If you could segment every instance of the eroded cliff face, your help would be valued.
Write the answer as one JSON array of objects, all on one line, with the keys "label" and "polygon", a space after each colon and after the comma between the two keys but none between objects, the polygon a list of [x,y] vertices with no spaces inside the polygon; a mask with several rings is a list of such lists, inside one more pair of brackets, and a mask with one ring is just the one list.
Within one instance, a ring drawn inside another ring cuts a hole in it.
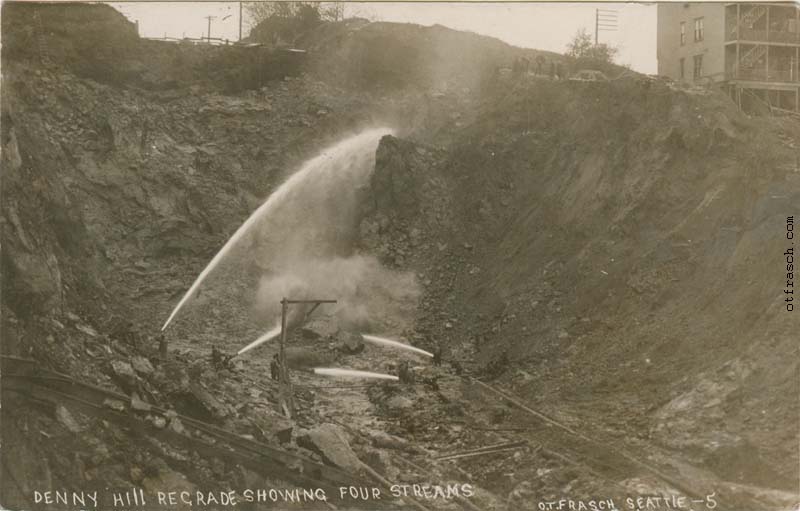
[{"label": "eroded cliff face", "polygon": [[[480,366],[491,376],[503,365],[501,380],[541,404],[572,402],[591,417],[590,408],[604,402],[615,412],[606,424],[665,446],[687,452],[696,461],[722,471],[733,481],[759,480],[778,488],[791,488],[790,465],[768,463],[790,450],[795,437],[785,426],[796,411],[794,403],[779,396],[793,393],[797,362],[777,363],[776,354],[791,352],[791,315],[786,313],[778,281],[770,286],[763,276],[782,269],[787,216],[798,197],[797,126],[744,118],[719,96],[686,94],[659,84],[652,88],[631,81],[612,84],[538,83],[528,97],[501,100],[489,107],[444,152],[387,137],[379,147],[373,184],[375,203],[363,225],[369,248],[383,254],[385,260],[420,271],[425,286],[417,327],[418,339],[447,339],[451,357]],[[765,149],[757,158],[751,144]]]},{"label": "eroded cliff face", "polygon": [[[326,26],[306,42],[318,51],[295,74],[261,61],[268,71],[253,79],[251,56],[236,49],[190,47],[139,41],[128,21],[106,6],[40,6],[48,52],[42,60],[30,6],[3,5],[2,349],[107,388],[127,392],[273,444],[278,411],[270,398],[275,387],[256,393],[267,370],[262,360],[218,372],[205,357],[212,347],[240,346],[260,334],[244,310],[231,315],[215,306],[218,297],[205,295],[170,329],[174,360],[160,365],[154,338],[168,312],[227,238],[301,163],[331,143],[371,125],[390,125],[397,134],[381,139],[366,199],[360,206],[358,239],[352,251],[415,278],[423,290],[412,319],[393,332],[429,349],[440,342],[446,357],[471,374],[489,377],[549,413],[612,440],[622,437],[677,453],[731,483],[790,490],[795,479],[797,360],[790,321],[782,306],[780,273],[787,216],[800,200],[797,125],[741,116],[723,97],[630,77],[609,83],[554,82],[542,77],[523,82],[471,73],[453,54],[465,36],[419,27],[356,23]],[[48,461],[21,467],[17,479],[100,486],[145,483],[152,489],[188,476],[187,486],[246,484],[253,474],[153,444],[141,451],[131,436],[105,424],[95,430],[61,412],[44,413],[18,400],[14,421],[3,421],[3,438],[16,458]],[[455,387],[401,396],[375,391],[375,408],[354,421],[367,429],[385,412],[407,418],[390,432],[442,449],[475,435],[450,424],[432,433],[423,426],[458,415],[510,419],[502,409],[473,409]],[[553,460],[519,461],[521,479],[541,481],[541,492],[555,491],[577,479],[588,493],[602,486]],[[426,71],[399,82],[373,50],[388,38],[401,70],[423,61]],[[493,481],[495,493],[529,490],[500,480],[505,467],[475,462],[468,470]],[[337,413],[336,398],[367,411],[353,396],[326,396],[300,421],[312,429],[322,412]],[[513,58],[518,50],[478,38],[485,64]],[[355,440],[357,452],[390,474],[399,472],[383,453]],[[373,369],[385,363],[368,351],[347,362]],[[351,334],[333,331],[312,336],[318,343]],[[81,463],[59,453],[68,441]],[[344,61],[361,66],[355,75],[338,65]],[[290,436],[287,448],[309,455]],[[540,478],[535,467],[546,465],[552,474]],[[223,57],[231,68],[208,67]],[[92,33],[78,37],[91,19]]]},{"label": "eroded cliff face", "polygon": [[[170,294],[184,285],[163,276],[147,281],[158,259],[179,276],[190,259],[204,260],[235,228],[319,141],[335,137],[332,124],[348,127],[358,123],[358,113],[351,111],[335,118],[328,114],[335,108],[318,95],[316,109],[309,109],[306,95],[316,84],[302,81],[282,82],[275,89],[247,97],[181,95],[170,100],[79,79],[67,74],[29,69],[9,63],[6,70],[5,174],[4,187],[8,240],[5,263],[24,278],[11,281],[12,288],[52,311],[62,283],[72,289],[89,286],[74,296],[86,299],[105,288],[119,299],[135,299],[136,292],[154,293],[153,285]],[[124,272],[140,273],[143,281],[131,288]],[[15,299],[20,315],[30,307]]]},{"label": "eroded cliff face", "polygon": [[[42,368],[53,369],[108,390],[123,392],[201,420],[224,423],[230,431],[253,428],[228,422],[239,413],[217,394],[220,378],[215,370],[187,373],[190,366],[205,359],[207,339],[226,351],[254,334],[248,309],[235,318],[201,305],[169,331],[172,366],[159,362],[156,334],[172,306],[211,257],[249,214],[306,159],[347,134],[379,122],[371,99],[346,94],[310,77],[291,77],[280,69],[247,93],[221,94],[240,81],[235,69],[206,73],[206,66],[226,50],[141,42],[129,33],[129,22],[105,6],[72,6],[62,32],[49,33],[63,9],[40,5],[48,52],[43,60],[36,49],[37,24],[31,19],[33,6],[3,5],[3,184],[2,335],[4,356],[32,358]],[[169,487],[186,489],[254,484],[217,459],[198,459],[193,469],[184,462],[191,453],[156,443],[145,445],[117,424],[99,422],[71,409],[40,409],[4,385],[3,441],[14,448],[4,449],[4,505],[16,509],[28,506],[34,487],[54,486],[99,489],[137,484],[149,490]],[[113,62],[102,58],[80,30],[81,23],[97,31],[114,51]],[[185,434],[178,420],[144,415],[145,427]],[[202,355],[185,357],[179,346],[184,340],[204,346]],[[170,68],[170,59],[184,55],[190,61]],[[278,420],[280,413],[264,408],[262,416]],[[238,325],[234,330],[218,328],[229,321]],[[131,403],[113,403],[124,411]],[[274,426],[265,418],[265,432]]]}]

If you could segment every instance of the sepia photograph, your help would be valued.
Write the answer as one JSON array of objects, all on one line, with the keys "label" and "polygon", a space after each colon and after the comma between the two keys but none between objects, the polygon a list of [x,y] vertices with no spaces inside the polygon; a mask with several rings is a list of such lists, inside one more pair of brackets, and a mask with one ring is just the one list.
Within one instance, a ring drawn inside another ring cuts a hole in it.
[{"label": "sepia photograph", "polygon": [[800,201],[800,3],[785,2],[163,1],[89,2],[11,0],[0,5],[0,511],[800,511],[800,283],[795,297]]}]

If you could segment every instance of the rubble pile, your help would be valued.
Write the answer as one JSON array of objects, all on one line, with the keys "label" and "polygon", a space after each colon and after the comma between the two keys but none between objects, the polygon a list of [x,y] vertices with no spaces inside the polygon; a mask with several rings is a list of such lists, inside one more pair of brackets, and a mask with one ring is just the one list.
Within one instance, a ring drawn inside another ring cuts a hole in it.
[{"label": "rubble pile", "polygon": [[[428,340],[444,341],[446,357],[465,362],[471,373],[496,380],[543,407],[591,422],[597,406],[606,410],[608,435],[633,435],[688,454],[699,465],[728,473],[733,480],[771,480],[773,486],[790,487],[773,465],[756,460],[780,460],[797,435],[788,425],[797,405],[775,395],[775,384],[791,394],[792,380],[778,378],[768,367],[783,366],[789,375],[797,364],[781,364],[774,357],[789,347],[787,316],[771,305],[772,289],[753,285],[769,270],[769,254],[782,253],[782,237],[773,235],[787,220],[782,208],[798,198],[797,151],[787,140],[800,134],[795,123],[744,118],[721,94],[698,95],[660,83],[632,79],[609,83],[557,83],[538,79],[527,93],[494,97],[467,128],[455,131],[456,142],[427,159],[424,145],[385,139],[379,148],[373,185],[375,201],[362,224],[363,242],[389,262],[417,270],[425,289],[414,331],[407,334],[423,345]],[[761,311],[759,316],[734,316],[718,325],[713,318],[744,309]],[[764,368],[760,373],[749,367],[731,376],[727,366],[741,367],[745,349],[748,365]],[[769,396],[769,412],[758,401],[734,396],[733,391],[750,396]],[[746,470],[737,460],[732,471],[721,468],[721,461],[746,459],[753,461]],[[751,145],[771,148],[754,159]],[[697,303],[704,303],[708,314],[696,316]]]},{"label": "rubble pile", "polygon": [[[494,73],[528,51],[446,28],[352,21],[324,25],[300,40],[310,57],[291,72],[238,50],[139,40],[128,21],[106,5],[3,5],[2,351],[110,393],[94,414],[41,403],[4,389],[3,454],[15,460],[11,493],[23,508],[34,481],[50,481],[64,487],[210,490],[264,486],[266,477],[249,464],[231,461],[225,441],[286,457],[266,479],[269,485],[288,473],[356,474],[387,490],[381,477],[434,509],[454,509],[458,499],[435,495],[435,487],[465,489],[481,509],[536,509],[536,500],[659,492],[666,482],[620,457],[618,446],[681,479],[699,480],[748,505],[759,499],[777,510],[796,479],[796,360],[789,322],[764,275],[773,274],[790,208],[800,202],[797,146],[800,130],[795,122],[747,118],[720,92],[699,93],[630,73],[608,82],[580,82]],[[377,125],[395,129],[380,141],[352,252],[377,257],[383,265],[412,274],[422,289],[412,321],[383,333],[341,324],[323,307],[287,336],[295,412],[289,419],[269,363],[278,350],[275,340],[237,357],[235,351],[267,331],[246,308],[225,309],[228,295],[258,276],[237,274],[220,293],[201,291],[164,335],[158,330],[168,311],[230,234],[304,161],[341,136]],[[403,376],[403,383],[319,377],[311,370],[322,365]],[[365,335],[385,336],[437,354],[435,358],[363,342]],[[211,72],[206,66],[221,59],[234,63]],[[109,419],[124,416],[147,432]],[[597,441],[580,446],[573,431]],[[269,73],[248,75],[254,61]],[[45,33],[30,19],[38,8]],[[50,51],[37,55],[41,35]]]}]

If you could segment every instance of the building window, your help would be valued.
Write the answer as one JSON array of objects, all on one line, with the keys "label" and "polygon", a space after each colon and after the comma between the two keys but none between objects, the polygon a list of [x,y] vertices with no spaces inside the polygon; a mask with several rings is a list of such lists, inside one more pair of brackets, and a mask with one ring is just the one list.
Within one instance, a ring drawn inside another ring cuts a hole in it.
[{"label": "building window", "polygon": [[684,58],[680,58],[679,65],[680,63],[680,78],[683,79],[685,78],[685,60]]},{"label": "building window", "polygon": [[681,46],[685,45],[686,39],[686,23],[681,21],[680,26],[680,44]]},{"label": "building window", "polygon": [[703,55],[697,55],[693,57],[693,79],[696,80],[702,76],[702,67]]},{"label": "building window", "polygon": [[696,18],[694,21],[694,41],[696,42],[703,41],[704,37],[704,18]]}]

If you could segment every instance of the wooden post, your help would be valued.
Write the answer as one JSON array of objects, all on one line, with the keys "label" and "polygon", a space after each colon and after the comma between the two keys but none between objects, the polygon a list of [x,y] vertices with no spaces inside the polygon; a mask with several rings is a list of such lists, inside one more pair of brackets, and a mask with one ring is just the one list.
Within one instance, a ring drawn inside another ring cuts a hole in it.
[{"label": "wooden post", "polygon": [[281,301],[281,328],[279,350],[280,377],[279,388],[279,406],[286,416],[290,418],[294,417],[295,411],[293,395],[286,357],[285,348],[288,334],[287,319],[288,306],[291,304],[314,304],[312,309],[305,316],[305,320],[320,304],[327,303],[337,303],[337,300],[290,300],[284,297]]},{"label": "wooden post", "polygon": [[242,41],[242,23],[243,23],[242,19],[242,15],[243,9],[242,10],[243,2],[239,1],[239,32],[238,41]]},{"label": "wooden post", "polygon": [[770,9],[768,5],[766,7],[766,15],[765,13],[766,19],[766,40],[770,42]]},{"label": "wooden post", "polygon": [[740,10],[741,4],[737,2],[736,7],[736,18],[737,16],[736,25],[736,37],[737,41],[741,39],[741,18],[740,14],[741,8]]},{"label": "wooden post", "polygon": [[766,5],[766,31],[767,49],[765,57],[765,81],[769,81],[770,79],[769,54],[770,52],[770,46],[768,42],[770,39],[770,7]]},{"label": "wooden post", "polygon": [[736,7],[736,52],[735,63],[733,71],[733,79],[739,79],[740,57],[740,49],[741,29],[741,4],[737,2]]},{"label": "wooden post", "polygon": [[289,376],[286,362],[285,347],[287,335],[287,318],[288,302],[285,296],[281,301],[282,310],[281,315],[281,328],[279,354],[280,374],[280,389],[279,404],[286,416],[291,418],[293,414],[293,409],[291,401],[291,391],[289,387]]}]

